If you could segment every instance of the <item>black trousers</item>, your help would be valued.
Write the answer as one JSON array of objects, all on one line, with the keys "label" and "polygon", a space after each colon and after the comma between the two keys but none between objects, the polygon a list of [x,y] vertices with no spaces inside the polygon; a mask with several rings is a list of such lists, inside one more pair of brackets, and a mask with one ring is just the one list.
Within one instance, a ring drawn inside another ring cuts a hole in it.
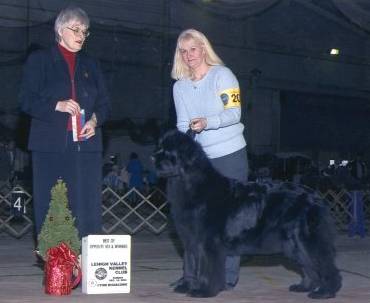
[{"label": "black trousers", "polygon": [[35,230],[38,236],[48,211],[51,198],[51,189],[56,183],[58,178],[62,178],[67,187],[69,204],[72,214],[76,219],[75,223],[81,238],[90,234],[97,234],[101,233],[102,221],[101,196],[102,186],[102,154],[99,152],[79,152],[73,143],[68,150],[56,153],[32,151],[33,177],[33,199]]},{"label": "black trousers", "polygon": [[[248,170],[249,168],[246,147],[231,154],[218,158],[210,159],[212,164],[216,170],[228,178],[235,179],[244,184],[246,184],[248,180]],[[227,256],[226,258],[225,271],[226,287],[230,288],[234,287],[237,283],[239,278],[240,264],[240,256]]]}]

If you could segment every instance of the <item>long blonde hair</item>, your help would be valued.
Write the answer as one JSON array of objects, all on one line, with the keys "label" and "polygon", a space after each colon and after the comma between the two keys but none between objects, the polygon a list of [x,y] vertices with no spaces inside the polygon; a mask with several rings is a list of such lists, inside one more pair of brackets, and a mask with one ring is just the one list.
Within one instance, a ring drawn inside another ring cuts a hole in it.
[{"label": "long blonde hair", "polygon": [[205,60],[207,64],[212,66],[215,65],[225,65],[215,52],[209,41],[203,33],[194,29],[188,29],[183,31],[182,31],[178,37],[177,42],[176,48],[173,61],[173,65],[171,73],[171,77],[176,80],[187,78],[190,78],[192,75],[190,68],[185,64],[181,56],[180,49],[181,42],[185,40],[193,39],[200,44],[203,48],[205,52]]}]

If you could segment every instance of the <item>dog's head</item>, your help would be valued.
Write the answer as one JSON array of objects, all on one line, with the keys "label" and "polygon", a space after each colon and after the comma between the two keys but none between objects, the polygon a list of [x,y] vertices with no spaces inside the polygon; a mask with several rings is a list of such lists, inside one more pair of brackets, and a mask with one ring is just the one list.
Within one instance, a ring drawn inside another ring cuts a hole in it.
[{"label": "dog's head", "polygon": [[192,137],[177,130],[170,130],[163,135],[160,139],[157,147],[152,157],[158,176],[163,177],[167,177],[178,176],[188,169],[194,167],[200,158],[204,159],[206,157],[202,149],[198,143],[194,141]]}]

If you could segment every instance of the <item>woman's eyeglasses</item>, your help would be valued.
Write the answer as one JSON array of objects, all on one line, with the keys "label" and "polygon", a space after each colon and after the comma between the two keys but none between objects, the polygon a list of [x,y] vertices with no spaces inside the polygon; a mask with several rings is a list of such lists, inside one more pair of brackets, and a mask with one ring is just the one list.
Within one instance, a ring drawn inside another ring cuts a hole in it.
[{"label": "woman's eyeglasses", "polygon": [[90,35],[90,32],[87,30],[83,30],[79,28],[75,28],[65,27],[70,30],[75,34],[73,35],[78,36],[82,35],[85,39],[86,38]]}]

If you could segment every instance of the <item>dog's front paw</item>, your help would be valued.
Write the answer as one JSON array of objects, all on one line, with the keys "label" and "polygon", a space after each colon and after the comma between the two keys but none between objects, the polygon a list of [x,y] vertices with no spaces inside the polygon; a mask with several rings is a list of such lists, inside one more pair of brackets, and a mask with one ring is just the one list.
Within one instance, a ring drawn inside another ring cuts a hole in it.
[{"label": "dog's front paw", "polygon": [[172,287],[178,287],[176,286],[180,285],[184,283],[184,277],[183,277],[179,278],[179,279],[175,281],[170,283],[169,286]]},{"label": "dog's front paw", "polygon": [[312,288],[311,287],[307,287],[302,284],[294,284],[289,287],[289,291],[294,292],[308,292],[312,290]]},{"label": "dog's front paw", "polygon": [[188,293],[189,289],[189,287],[187,283],[185,283],[177,285],[174,289],[174,292],[179,293],[183,293],[181,294]]},{"label": "dog's front paw", "polygon": [[308,297],[312,299],[324,299],[333,298],[335,297],[335,293],[329,291],[323,288],[318,288],[308,294]]},{"label": "dog's front paw", "polygon": [[219,293],[217,292],[211,292],[207,290],[201,289],[193,289],[188,292],[188,296],[193,297],[202,298],[213,297],[217,295]]},{"label": "dog's front paw", "polygon": [[174,287],[174,292],[179,293],[187,293],[189,290],[189,283],[183,278],[185,277],[182,277],[177,280],[171,283],[170,286],[173,287]]}]

